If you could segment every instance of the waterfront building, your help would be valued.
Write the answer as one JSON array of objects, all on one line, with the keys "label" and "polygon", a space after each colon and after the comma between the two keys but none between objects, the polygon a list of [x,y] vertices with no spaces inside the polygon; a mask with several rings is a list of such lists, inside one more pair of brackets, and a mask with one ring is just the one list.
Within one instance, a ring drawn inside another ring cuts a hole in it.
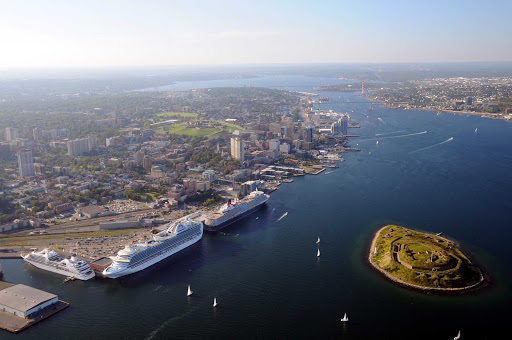
[{"label": "waterfront building", "polygon": [[236,159],[241,161],[242,163],[244,160],[244,142],[238,137],[232,137],[231,140],[231,156]]},{"label": "waterfront building", "polygon": [[5,141],[10,142],[8,141],[13,141],[18,139],[18,129],[16,128],[10,127],[6,127],[5,130]]},{"label": "waterfront building", "polygon": [[58,302],[58,296],[44,291],[21,284],[17,284],[6,288],[0,291],[0,310],[2,310],[23,318],[29,318],[31,314],[50,306]]},{"label": "waterfront building", "polygon": [[18,157],[19,176],[21,177],[32,176],[34,175],[34,164],[33,160],[32,151],[30,150],[20,150],[17,155]]}]

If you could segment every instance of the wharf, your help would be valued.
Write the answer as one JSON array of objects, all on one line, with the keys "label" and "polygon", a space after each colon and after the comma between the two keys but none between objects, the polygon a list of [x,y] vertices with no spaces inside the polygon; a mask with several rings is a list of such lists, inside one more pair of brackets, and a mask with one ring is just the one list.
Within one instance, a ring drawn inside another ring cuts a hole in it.
[{"label": "wharf", "polygon": [[[0,310],[0,328],[9,331],[13,333],[18,333],[27,328],[59,312],[68,307],[69,307],[69,303],[61,300],[58,300],[57,302],[37,312],[31,314],[31,317],[26,319],[24,318],[2,310]],[[14,284],[4,281],[0,281],[0,290],[13,286]]]},{"label": "wharf", "polygon": [[27,328],[34,325],[39,322],[59,312],[68,307],[70,303],[60,300],[58,302],[44,309],[33,314],[31,318],[26,319],[15,315],[8,312],[0,311],[0,328],[9,331],[13,333],[18,333]]}]

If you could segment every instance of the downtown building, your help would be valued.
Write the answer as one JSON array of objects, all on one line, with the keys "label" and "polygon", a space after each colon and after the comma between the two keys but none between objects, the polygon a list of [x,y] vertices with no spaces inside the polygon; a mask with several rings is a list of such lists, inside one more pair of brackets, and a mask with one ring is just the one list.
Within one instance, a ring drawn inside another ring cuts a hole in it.
[{"label": "downtown building", "polygon": [[231,156],[235,159],[239,160],[241,162],[245,161],[244,160],[244,142],[238,137],[232,137],[231,140]]}]

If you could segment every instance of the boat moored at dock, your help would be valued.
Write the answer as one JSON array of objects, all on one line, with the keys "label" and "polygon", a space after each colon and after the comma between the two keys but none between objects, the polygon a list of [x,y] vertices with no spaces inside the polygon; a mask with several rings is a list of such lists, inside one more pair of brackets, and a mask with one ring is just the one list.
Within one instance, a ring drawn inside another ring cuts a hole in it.
[{"label": "boat moored at dock", "polygon": [[108,278],[116,278],[134,273],[143,270],[180,251],[190,246],[200,240],[203,235],[203,224],[200,222],[196,222],[186,218],[185,220],[172,222],[166,230],[160,232],[150,239],[142,243],[132,245],[128,245],[123,249],[119,251],[115,257],[110,258],[114,261],[101,273]]},{"label": "boat moored at dock", "polygon": [[220,208],[218,212],[207,214],[205,221],[205,230],[210,231],[217,231],[239,220],[260,208],[266,203],[270,196],[260,191],[253,191],[246,197],[240,200],[236,200],[233,204],[230,200]]},{"label": "boat moored at dock", "polygon": [[67,277],[71,277],[82,280],[88,280],[95,276],[95,274],[88,263],[73,256],[67,260],[54,251],[46,248],[40,251],[36,251],[26,254],[21,254],[21,257],[27,262],[41,269],[56,273]]}]

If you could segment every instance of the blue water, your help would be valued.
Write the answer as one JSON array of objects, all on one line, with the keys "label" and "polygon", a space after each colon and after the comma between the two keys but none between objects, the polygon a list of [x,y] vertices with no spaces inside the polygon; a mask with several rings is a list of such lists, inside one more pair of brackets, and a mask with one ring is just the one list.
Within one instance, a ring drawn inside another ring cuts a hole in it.
[{"label": "blue water", "polygon": [[[71,308],[17,335],[0,333],[1,338],[39,339],[43,338],[82,339],[124,338],[133,339],[276,337],[301,338],[394,339],[408,338],[451,339],[461,329],[463,339],[503,339],[511,335],[508,325],[512,281],[510,247],[512,212],[512,123],[465,115],[440,114],[424,111],[405,111],[374,107],[370,112],[368,103],[342,103],[348,101],[360,101],[360,95],[353,93],[322,93],[331,97],[327,108],[351,112],[353,119],[360,121],[361,129],[351,129],[352,133],[362,135],[349,143],[363,151],[345,154],[345,160],[334,172],[298,178],[291,184],[284,184],[272,194],[267,206],[221,234],[206,235],[200,243],[181,254],[146,271],[117,280],[94,279],[87,282],[62,282],[62,277],[40,271],[19,260],[2,260],[6,280],[26,284],[58,294],[60,298],[71,303]],[[395,286],[370,268],[364,259],[374,230],[389,222],[432,232],[440,232],[457,241],[491,276],[492,286],[474,294],[457,296],[429,295]],[[332,80],[285,77],[294,91],[313,91],[312,86],[331,84]],[[317,236],[321,237],[321,258],[316,258]],[[344,326],[339,320],[346,311],[351,321]],[[186,298],[187,284],[192,286],[194,296]],[[267,86],[273,86],[283,80],[271,78]],[[219,307],[212,309],[213,297],[217,297]],[[424,131],[428,133],[405,136]],[[277,221],[287,211],[287,216]]]}]

